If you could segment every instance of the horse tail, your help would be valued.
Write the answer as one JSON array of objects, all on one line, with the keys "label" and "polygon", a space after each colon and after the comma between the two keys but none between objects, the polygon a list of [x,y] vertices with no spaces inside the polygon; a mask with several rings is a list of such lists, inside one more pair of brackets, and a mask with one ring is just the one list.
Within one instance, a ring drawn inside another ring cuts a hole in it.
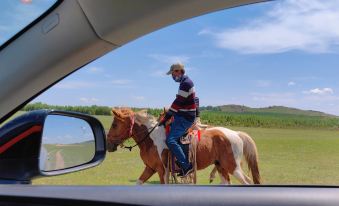
[{"label": "horse tail", "polygon": [[243,142],[243,151],[250,171],[251,171],[253,179],[254,184],[261,184],[259,169],[258,164],[258,155],[256,146],[254,141],[247,133],[243,132],[238,132],[239,135]]}]

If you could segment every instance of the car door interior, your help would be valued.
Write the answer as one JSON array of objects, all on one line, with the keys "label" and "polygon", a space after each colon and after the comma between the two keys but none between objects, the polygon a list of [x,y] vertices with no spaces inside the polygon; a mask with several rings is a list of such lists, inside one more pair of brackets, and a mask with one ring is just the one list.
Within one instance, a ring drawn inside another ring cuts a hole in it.
[{"label": "car door interior", "polygon": [[[166,0],[102,0],[98,1],[88,0],[66,0],[60,1],[48,12],[17,35],[7,43],[0,47],[0,111],[1,123],[35,97],[73,72],[99,57],[143,35],[177,22],[200,15],[219,10],[252,3],[260,2],[260,0],[174,0],[170,1]],[[97,205],[227,205],[339,205],[339,188],[331,187],[254,186],[134,186],[42,186],[0,185],[0,205],[72,205],[76,204]]]},{"label": "car door interior", "polygon": [[106,152],[106,136],[102,125],[99,120],[89,115],[72,112],[49,110],[38,110],[25,113],[8,122],[0,128],[0,184],[30,184],[33,178],[59,175],[89,168],[98,165],[104,160]]}]

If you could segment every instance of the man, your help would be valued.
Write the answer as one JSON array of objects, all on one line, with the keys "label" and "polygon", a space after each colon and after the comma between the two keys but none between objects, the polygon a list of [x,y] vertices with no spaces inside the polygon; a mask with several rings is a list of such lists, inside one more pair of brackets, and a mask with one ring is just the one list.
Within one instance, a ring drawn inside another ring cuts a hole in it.
[{"label": "man", "polygon": [[174,115],[174,120],[171,125],[171,130],[167,138],[166,143],[170,150],[176,158],[178,163],[182,170],[181,176],[186,176],[193,171],[193,167],[188,158],[185,154],[183,145],[179,143],[180,138],[193,124],[195,120],[196,116],[196,111],[195,94],[194,85],[187,75],[185,75],[185,70],[183,65],[179,63],[172,65],[167,73],[167,76],[171,74],[174,81],[180,83],[179,89],[175,99],[165,116],[158,125],[165,125],[166,121],[170,119]]}]

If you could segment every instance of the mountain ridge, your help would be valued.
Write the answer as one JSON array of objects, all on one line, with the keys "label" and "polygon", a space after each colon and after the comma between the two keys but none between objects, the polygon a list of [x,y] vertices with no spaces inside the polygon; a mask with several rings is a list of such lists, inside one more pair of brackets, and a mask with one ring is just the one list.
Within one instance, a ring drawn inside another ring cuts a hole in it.
[{"label": "mountain ridge", "polygon": [[279,114],[286,114],[297,115],[312,116],[333,117],[339,117],[335,115],[313,110],[306,110],[290,107],[283,106],[279,106],[275,105],[266,107],[256,108],[248,107],[250,106],[231,104],[227,104],[229,105],[211,106],[204,106],[200,107],[201,112],[202,111],[217,111],[233,113],[265,113],[270,114],[274,113]]}]

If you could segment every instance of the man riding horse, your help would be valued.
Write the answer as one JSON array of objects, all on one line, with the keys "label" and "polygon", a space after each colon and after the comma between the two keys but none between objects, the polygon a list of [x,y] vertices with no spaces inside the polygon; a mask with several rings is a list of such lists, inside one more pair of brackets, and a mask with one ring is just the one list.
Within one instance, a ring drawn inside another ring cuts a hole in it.
[{"label": "man riding horse", "polygon": [[166,123],[173,115],[174,119],[171,125],[171,129],[166,140],[166,144],[174,156],[176,157],[178,166],[183,170],[178,176],[186,176],[193,171],[192,165],[189,161],[189,158],[185,154],[185,150],[183,145],[179,143],[180,137],[185,134],[188,129],[194,124],[196,118],[197,110],[197,106],[198,100],[195,95],[194,85],[192,81],[185,73],[184,65],[178,63],[172,65],[166,75],[172,75],[173,80],[178,83],[180,83],[178,93],[176,96],[176,98],[167,112],[164,118],[160,121],[159,126],[167,124]]},{"label": "man riding horse", "polygon": [[[118,146],[123,144],[128,138],[133,138],[136,144],[130,147],[125,147],[131,149],[137,145],[140,150],[140,155],[145,166],[144,170],[137,181],[137,184],[144,184],[154,173],[158,173],[161,184],[169,183],[168,178],[167,167],[170,167],[168,159],[168,152],[167,147],[177,159],[178,165],[182,168],[181,175],[186,176],[193,171],[192,166],[185,152],[185,147],[179,141],[182,135],[194,124],[198,129],[205,128],[199,132],[201,137],[197,142],[195,160],[195,167],[198,171],[204,169],[213,164],[215,168],[212,172],[210,180],[212,180],[216,171],[219,173],[222,184],[230,184],[230,174],[243,184],[249,184],[253,182],[243,171],[241,165],[243,157],[246,160],[248,167],[252,174],[254,184],[261,184],[258,162],[258,155],[256,145],[254,141],[246,132],[234,131],[224,127],[216,127],[205,125],[201,125],[196,113],[199,104],[196,100],[193,82],[185,75],[184,65],[178,64],[173,64],[167,74],[171,74],[174,80],[180,84],[177,96],[171,107],[164,117],[159,123],[154,116],[148,114],[143,111],[135,112],[128,108],[122,109],[111,109],[114,116],[113,122],[107,136],[107,150],[111,152],[116,151]],[[165,128],[157,126],[164,125],[174,115],[174,120],[171,125],[171,130],[167,138]]]}]

